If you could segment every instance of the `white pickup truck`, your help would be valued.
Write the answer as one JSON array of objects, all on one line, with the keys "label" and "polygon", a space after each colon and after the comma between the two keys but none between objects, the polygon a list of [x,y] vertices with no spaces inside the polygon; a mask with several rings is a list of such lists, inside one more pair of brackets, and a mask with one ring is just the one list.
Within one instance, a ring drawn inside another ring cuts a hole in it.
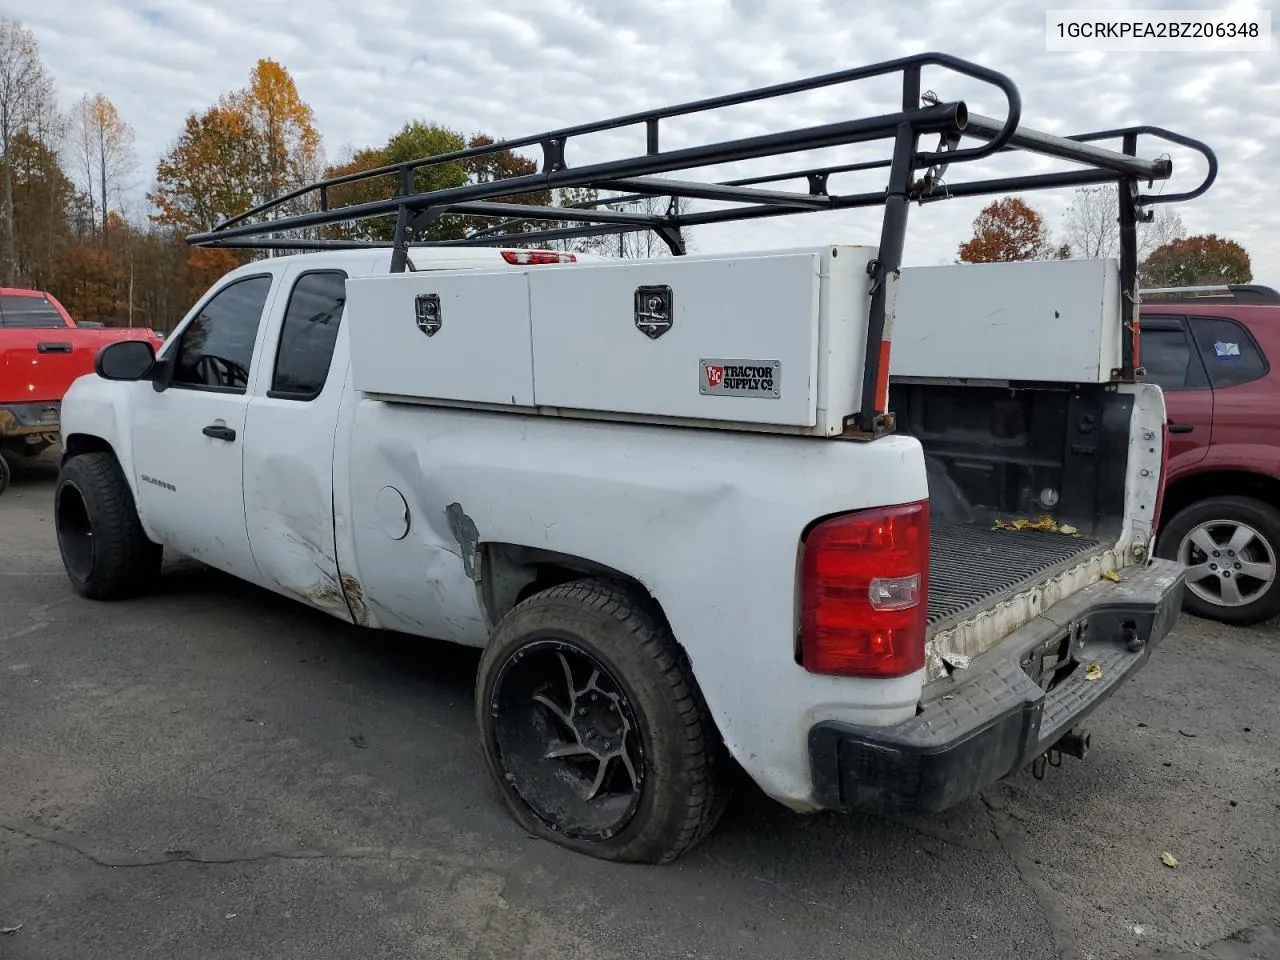
[{"label": "white pickup truck", "polygon": [[[926,813],[946,808],[1057,751],[1083,757],[1089,738],[1080,721],[1141,665],[1179,616],[1182,568],[1149,555],[1163,474],[1164,408],[1160,390],[1138,377],[1127,302],[1133,260],[899,268],[907,189],[893,206],[894,186],[932,161],[902,129],[942,133],[953,156],[972,117],[909,105],[880,124],[896,145],[882,244],[622,260],[554,253],[481,229],[456,242],[420,243],[410,234],[420,213],[541,218],[554,226],[529,240],[648,228],[667,238],[696,220],[491,201],[564,181],[794,210],[812,209],[826,187],[806,193],[650,177],[691,164],[657,148],[657,113],[635,117],[651,131],[646,161],[579,173],[561,163],[565,141],[593,127],[541,135],[548,162],[535,179],[418,194],[404,188],[384,204],[230,222],[191,243],[329,249],[250,261],[222,278],[198,301],[157,354],[145,341],[111,344],[63,400],[64,458],[56,492],[56,533],[71,585],[99,601],[133,597],[156,582],[163,549],[187,556],[355,624],[482,647],[475,696],[481,744],[498,793],[530,832],[598,857],[665,863],[689,849],[715,826],[735,767],[791,809]],[[1084,174],[1168,176],[1167,164],[1020,130],[1015,95],[1006,122],[979,126],[975,159],[1006,147],[1081,152]],[[391,212],[399,225],[391,247],[281,233]],[[743,157],[745,140],[706,155]],[[902,60],[908,93],[920,66]],[[751,156],[786,153],[771,142]]]}]

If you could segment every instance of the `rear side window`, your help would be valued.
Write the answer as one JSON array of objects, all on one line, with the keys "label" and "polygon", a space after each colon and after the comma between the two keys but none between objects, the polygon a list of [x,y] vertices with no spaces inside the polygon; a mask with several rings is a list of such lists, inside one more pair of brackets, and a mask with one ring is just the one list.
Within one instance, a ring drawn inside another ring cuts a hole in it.
[{"label": "rear side window", "polygon": [[50,302],[42,297],[0,295],[0,326],[9,327],[40,328],[65,328],[66,323],[63,317]]},{"label": "rear side window", "polygon": [[1266,374],[1268,367],[1266,359],[1252,336],[1244,326],[1237,321],[1225,318],[1191,317],[1190,326],[1212,386],[1216,389],[1240,385],[1260,378]]},{"label": "rear side window", "polygon": [[318,271],[301,275],[291,292],[280,334],[270,395],[286,399],[309,400],[319,395],[324,387],[330,367],[345,303],[346,274],[341,271]]},{"label": "rear side window", "polygon": [[1140,340],[1141,365],[1146,371],[1145,379],[1167,390],[1186,389],[1191,386],[1192,348],[1181,328],[1161,328],[1149,329],[1144,323],[1141,329]]}]

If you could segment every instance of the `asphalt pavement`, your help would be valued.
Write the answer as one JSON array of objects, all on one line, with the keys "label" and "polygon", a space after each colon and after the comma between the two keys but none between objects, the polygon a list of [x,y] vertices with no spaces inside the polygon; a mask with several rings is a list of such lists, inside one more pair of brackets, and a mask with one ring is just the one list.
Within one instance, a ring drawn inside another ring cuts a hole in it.
[{"label": "asphalt pavement", "polygon": [[1215,958],[1280,958],[1280,625],[1241,630],[1186,618],[1138,677],[1094,715],[1092,752],[1083,762],[1067,758],[1038,782],[1026,771],[942,816],[905,823],[855,816],[797,816],[750,789],[741,789],[715,835],[676,864],[655,868],[599,863],[530,838],[508,818],[484,776],[470,701],[477,654],[445,644],[359,630],[190,562],[171,562],[157,594],[125,604],[94,604],[74,596],[62,572],[51,521],[52,463],[22,469],[0,501],[0,958],[15,960],[185,958],[632,958]]}]

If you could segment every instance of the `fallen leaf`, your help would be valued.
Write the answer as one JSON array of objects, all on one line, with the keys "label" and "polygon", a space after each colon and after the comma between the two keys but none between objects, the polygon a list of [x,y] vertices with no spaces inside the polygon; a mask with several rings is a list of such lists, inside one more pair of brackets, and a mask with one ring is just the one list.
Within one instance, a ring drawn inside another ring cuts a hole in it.
[{"label": "fallen leaf", "polygon": [[0,927],[0,935],[10,935],[16,933],[23,927],[23,923],[19,923],[14,926],[6,927]]},{"label": "fallen leaf", "polygon": [[1076,535],[1079,533],[1078,528],[1070,525],[1062,525],[1058,532],[1065,535]]},{"label": "fallen leaf", "polygon": [[1095,681],[1101,679],[1102,675],[1102,671],[1100,665],[1096,663],[1088,663],[1085,668],[1085,672],[1084,676],[1086,681]]},{"label": "fallen leaf", "polygon": [[1171,853],[1166,851],[1161,854],[1161,860],[1167,867],[1176,868],[1179,866],[1179,862]]},{"label": "fallen leaf", "polygon": [[1114,571],[1102,571],[1101,577],[1109,581],[1119,583],[1122,579],[1119,574]]}]

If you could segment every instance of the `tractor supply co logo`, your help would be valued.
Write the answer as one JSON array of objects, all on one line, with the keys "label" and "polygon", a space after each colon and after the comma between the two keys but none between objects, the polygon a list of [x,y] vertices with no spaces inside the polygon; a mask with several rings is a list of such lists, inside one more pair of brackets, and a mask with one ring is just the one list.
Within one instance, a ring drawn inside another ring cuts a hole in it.
[{"label": "tractor supply co logo", "polygon": [[673,296],[670,286],[641,286],[636,289],[634,300],[634,322],[637,329],[651,339],[656,340],[669,330],[673,323]]},{"label": "tractor supply co logo", "polygon": [[704,359],[700,363],[700,392],[704,395],[768,398],[775,399],[780,397],[780,385],[781,365],[778,361]]},{"label": "tractor supply co logo", "polygon": [[419,330],[430,338],[442,328],[442,318],[439,294],[418,294],[415,300],[415,306],[416,324]]}]

